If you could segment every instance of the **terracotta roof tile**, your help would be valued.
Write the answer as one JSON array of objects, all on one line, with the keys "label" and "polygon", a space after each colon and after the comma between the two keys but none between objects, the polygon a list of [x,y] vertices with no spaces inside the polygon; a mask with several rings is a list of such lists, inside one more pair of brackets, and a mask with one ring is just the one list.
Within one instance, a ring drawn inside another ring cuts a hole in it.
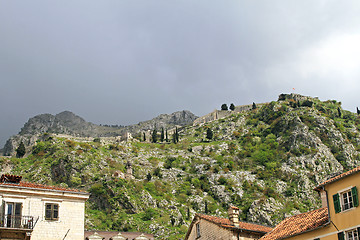
[{"label": "terracotta roof tile", "polygon": [[328,209],[325,207],[308,212],[300,214],[287,218],[278,224],[272,231],[260,238],[262,240],[277,240],[282,239],[305,232],[313,230],[328,224]]},{"label": "terracotta roof tile", "polygon": [[[199,217],[208,221],[212,222],[225,228],[235,228],[235,229],[238,227],[233,226],[230,221],[229,219],[212,216],[201,214],[195,214]],[[242,222],[240,220],[239,225],[238,229],[239,228],[240,229],[251,231],[267,233],[273,229],[270,227],[265,226],[252,223]]]},{"label": "terracotta roof tile", "polygon": [[327,180],[316,187],[315,190],[319,191],[321,188],[321,187],[333,182],[334,182],[343,178],[347,176],[351,175],[360,171],[360,166],[359,166],[355,168],[346,172],[336,176],[332,178]]},{"label": "terracotta roof tile", "polygon": [[0,182],[0,186],[7,186],[20,187],[29,188],[42,189],[59,191],[70,192],[85,193],[87,192],[76,189],[66,188],[56,186],[52,186],[40,184],[28,182],[21,181],[20,183],[12,183]]}]

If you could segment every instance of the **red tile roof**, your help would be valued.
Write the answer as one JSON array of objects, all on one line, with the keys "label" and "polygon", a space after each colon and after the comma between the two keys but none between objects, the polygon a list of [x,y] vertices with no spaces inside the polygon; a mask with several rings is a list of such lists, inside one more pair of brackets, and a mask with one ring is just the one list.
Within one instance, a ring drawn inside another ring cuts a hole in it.
[{"label": "red tile roof", "polygon": [[72,192],[81,193],[85,193],[87,192],[76,189],[66,188],[62,187],[45,185],[41,184],[34,183],[21,181],[20,183],[14,183],[0,182],[0,186],[6,186],[19,187],[35,189],[53,190],[57,191]]},{"label": "red tile roof", "polygon": [[230,220],[226,218],[223,218],[212,216],[201,214],[196,214],[198,217],[203,219],[214,223],[222,227],[227,228],[239,229],[244,230],[258,232],[266,233],[272,230],[272,228],[270,227],[265,226],[252,223],[242,222],[240,220],[239,225],[239,227],[235,227],[235,226],[231,224]]},{"label": "red tile roof", "polygon": [[359,166],[355,168],[346,172],[336,176],[332,178],[327,180],[316,187],[315,190],[319,191],[320,189],[321,191],[321,187],[331,183],[339,180],[345,177],[356,173],[360,171],[360,166]]},{"label": "red tile roof", "polygon": [[327,225],[329,220],[328,215],[328,211],[327,206],[323,208],[317,209],[312,211],[300,214],[287,218],[278,224],[272,231],[260,238],[260,240],[276,240],[283,239],[306,232],[311,231],[316,229]]}]

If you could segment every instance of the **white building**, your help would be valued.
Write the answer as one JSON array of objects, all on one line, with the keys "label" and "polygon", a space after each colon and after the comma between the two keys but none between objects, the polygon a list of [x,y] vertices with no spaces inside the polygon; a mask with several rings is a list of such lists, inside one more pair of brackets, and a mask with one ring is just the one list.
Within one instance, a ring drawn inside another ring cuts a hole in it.
[{"label": "white building", "polygon": [[89,194],[78,190],[44,185],[26,182],[21,181],[21,176],[7,175],[2,175],[0,181],[0,239],[25,240],[84,240],[84,217],[85,201],[89,198]]}]

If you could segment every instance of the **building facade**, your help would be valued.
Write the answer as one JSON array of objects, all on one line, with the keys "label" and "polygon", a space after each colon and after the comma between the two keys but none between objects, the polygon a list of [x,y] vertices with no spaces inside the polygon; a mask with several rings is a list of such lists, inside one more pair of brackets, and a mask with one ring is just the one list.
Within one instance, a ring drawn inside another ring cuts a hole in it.
[{"label": "building facade", "polygon": [[154,235],[146,233],[136,232],[124,232],[104,231],[85,231],[85,240],[154,240]]},{"label": "building facade", "polygon": [[303,240],[359,240],[360,228],[360,213],[358,188],[360,188],[360,166],[349,171],[332,178],[324,182],[314,189],[319,192],[322,202],[322,208],[309,212],[293,216],[284,220],[260,240],[276,240],[280,239]]},{"label": "building facade", "polygon": [[243,222],[239,221],[239,209],[236,207],[230,207],[228,211],[229,219],[217,217],[201,214],[196,214],[191,224],[185,237],[185,240],[193,240],[197,239],[202,240],[202,239],[207,240],[252,240],[260,238],[272,229],[269,227],[251,223]]},{"label": "building facade", "polygon": [[88,198],[89,194],[78,190],[44,185],[26,182],[21,181],[21,176],[7,175],[2,175],[0,182],[0,239],[11,239],[15,240],[19,239],[26,240],[57,240],[61,239],[84,240],[84,217],[85,202]]}]

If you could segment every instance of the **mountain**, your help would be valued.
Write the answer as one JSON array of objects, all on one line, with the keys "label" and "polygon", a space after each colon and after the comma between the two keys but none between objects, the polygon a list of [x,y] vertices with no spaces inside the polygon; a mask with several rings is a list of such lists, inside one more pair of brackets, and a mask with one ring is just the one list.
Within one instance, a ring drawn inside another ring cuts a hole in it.
[{"label": "mountain", "polygon": [[116,127],[106,126],[101,126],[85,121],[84,119],[69,111],[65,111],[55,115],[49,114],[41,114],[31,118],[28,121],[17,135],[11,137],[6,143],[4,147],[4,155],[14,155],[17,147],[22,140],[26,147],[30,147],[34,145],[36,141],[40,138],[42,134],[49,133],[70,135],[76,137],[90,137],[94,138],[99,137],[111,137],[122,136],[126,131],[135,135],[145,131],[153,130],[155,127],[167,129],[175,128],[177,126],[183,126],[191,124],[197,117],[189,111],[184,110],[168,114],[162,114],[150,120],[127,126]]},{"label": "mountain", "polygon": [[72,135],[85,136],[98,135],[99,130],[99,126],[91,123],[87,122],[82,118],[69,111],[65,111],[55,115],[47,114],[41,114],[29,119],[19,133],[21,135],[35,135],[43,133],[54,133]]},{"label": "mountain", "polygon": [[343,110],[340,103],[335,100],[321,101],[316,98],[294,94],[281,94],[277,100],[238,112],[229,112],[222,117],[203,122],[197,125],[189,125],[179,128],[179,143],[165,142],[154,143],[139,141],[120,142],[110,138],[105,141],[97,141],[53,135],[45,135],[32,147],[26,148],[27,154],[25,158],[7,157],[0,158],[2,173],[6,172],[23,176],[24,180],[54,185],[66,186],[89,191],[91,195],[86,206],[86,229],[102,230],[147,231],[156,235],[157,239],[183,239],[194,214],[199,212],[222,217],[227,217],[227,206],[232,205],[239,206],[241,220],[268,225],[275,225],[285,217],[315,209],[320,206],[319,198],[313,188],[328,178],[359,165],[360,161],[360,119],[357,114]]}]

